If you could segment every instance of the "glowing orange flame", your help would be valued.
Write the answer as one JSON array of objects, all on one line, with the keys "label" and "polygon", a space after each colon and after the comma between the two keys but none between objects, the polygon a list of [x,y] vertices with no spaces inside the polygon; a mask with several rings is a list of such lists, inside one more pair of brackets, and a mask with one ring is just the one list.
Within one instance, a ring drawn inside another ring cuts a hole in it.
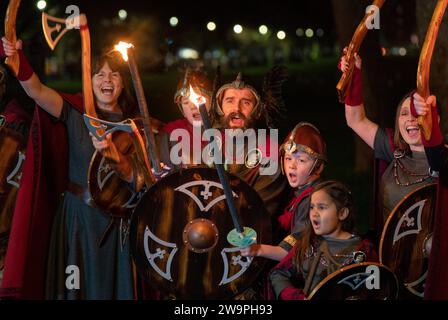
[{"label": "glowing orange flame", "polygon": [[207,103],[206,102],[206,98],[202,96],[197,94],[194,90],[190,84],[190,91],[189,98],[192,103],[196,105],[196,107],[199,107],[199,105]]},{"label": "glowing orange flame", "polygon": [[122,54],[123,59],[127,62],[128,60],[128,56],[127,49],[135,47],[133,45],[133,44],[120,41],[119,44],[114,46],[114,49]]}]

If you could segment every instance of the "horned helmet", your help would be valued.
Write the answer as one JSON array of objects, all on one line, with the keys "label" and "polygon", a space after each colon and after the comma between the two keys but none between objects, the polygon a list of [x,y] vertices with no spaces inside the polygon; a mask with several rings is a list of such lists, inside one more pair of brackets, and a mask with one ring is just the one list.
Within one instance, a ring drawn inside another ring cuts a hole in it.
[{"label": "horned helmet", "polygon": [[224,114],[222,110],[222,102],[224,94],[227,89],[236,89],[240,90],[247,89],[251,91],[255,98],[255,103],[254,108],[251,114],[254,118],[258,118],[260,114],[259,108],[260,106],[261,98],[257,91],[251,86],[247,84],[242,80],[242,75],[240,71],[234,81],[230,83],[225,84],[218,89],[216,96],[216,100],[217,104],[216,112],[219,116],[223,116]]}]

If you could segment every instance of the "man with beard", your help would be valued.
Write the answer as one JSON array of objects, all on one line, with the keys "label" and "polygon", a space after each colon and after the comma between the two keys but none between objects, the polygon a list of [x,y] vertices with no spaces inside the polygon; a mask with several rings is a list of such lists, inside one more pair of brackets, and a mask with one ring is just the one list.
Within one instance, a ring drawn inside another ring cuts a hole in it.
[{"label": "man with beard", "polygon": [[[281,169],[278,163],[278,143],[276,134],[273,136],[269,134],[265,135],[263,130],[255,131],[255,123],[269,111],[265,109],[268,104],[263,101],[258,93],[254,88],[243,81],[240,73],[236,80],[221,87],[216,93],[216,112],[218,117],[216,126],[224,136],[222,147],[225,167],[228,172],[237,176],[251,186],[258,194],[263,201],[273,224],[273,242],[278,241],[278,230],[277,217],[282,207],[286,189],[286,182],[281,173]],[[263,299],[264,280],[262,276],[248,289],[234,299],[243,300]]]},{"label": "man with beard", "polygon": [[[232,146],[223,146],[226,170],[242,179],[255,189],[264,202],[271,217],[278,216],[279,202],[287,184],[281,174],[281,170],[278,164],[278,139],[271,139],[268,134],[264,139],[254,130],[255,124],[263,112],[261,97],[253,87],[242,81],[242,77],[239,73],[236,80],[221,87],[216,93],[216,112],[218,116],[217,127],[225,132],[225,142],[232,141]],[[256,147],[252,144],[255,140]],[[237,152],[232,152],[235,148]],[[241,159],[245,161],[237,161]]]}]

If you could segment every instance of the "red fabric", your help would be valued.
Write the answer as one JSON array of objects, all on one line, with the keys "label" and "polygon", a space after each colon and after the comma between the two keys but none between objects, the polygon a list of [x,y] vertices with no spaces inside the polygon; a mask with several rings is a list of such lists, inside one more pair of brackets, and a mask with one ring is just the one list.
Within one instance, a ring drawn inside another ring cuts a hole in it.
[{"label": "red fabric", "polygon": [[346,105],[353,106],[358,106],[362,104],[363,102],[362,78],[362,71],[355,66],[354,65],[352,79],[346,96],[345,103]]},{"label": "red fabric", "polygon": [[34,72],[25,55],[22,50],[18,50],[17,52],[19,56],[19,61],[20,61],[18,74],[16,78],[20,81],[26,81],[30,79]]},{"label": "red fabric", "polygon": [[281,292],[279,297],[281,301],[282,300],[304,300],[305,298],[305,296],[302,290],[299,289],[294,287],[287,287]]},{"label": "red fabric", "polygon": [[17,100],[13,99],[7,104],[3,113],[6,119],[6,123],[11,123],[30,122],[30,115],[18,104]]},{"label": "red fabric", "polygon": [[430,138],[428,141],[425,137],[423,133],[422,136],[422,141],[424,146],[427,147],[435,147],[440,145],[444,143],[444,139],[439,124],[439,117],[436,106],[431,108],[432,116],[432,129]]},{"label": "red fabric", "polygon": [[166,124],[162,129],[162,131],[167,132],[165,133],[171,134],[174,130],[179,129],[183,129],[188,130],[192,135],[193,131],[193,126],[189,123],[187,119],[184,118],[182,119],[175,120]]},{"label": "red fabric", "polygon": [[[184,119],[180,119],[167,123],[162,129],[162,131],[166,132],[168,135],[172,135],[170,134],[177,129],[182,129],[186,130],[189,134],[190,138],[190,151],[193,152],[193,149],[195,145],[193,142],[194,138],[193,133],[193,126],[187,119],[183,118]],[[208,142],[206,141],[201,141],[201,151],[206,145],[207,147]],[[179,137],[178,142],[182,141],[181,137]],[[202,135],[203,131],[201,131]],[[199,138],[202,139],[202,137]]]},{"label": "red fabric", "polygon": [[3,42],[1,42],[0,47],[0,58],[5,58],[6,56],[3,45]]},{"label": "red fabric", "polygon": [[[293,259],[295,255],[297,250],[297,246],[294,246],[282,260],[273,268],[272,268],[270,272],[271,272],[275,269],[279,269],[288,270],[292,268],[294,268]],[[269,300],[276,300],[276,296],[274,291],[270,282],[268,279],[268,283],[266,293],[266,298]]]},{"label": "red fabric", "polygon": [[448,234],[447,230],[448,226],[448,208],[446,200],[448,197],[448,175],[446,159],[445,160],[445,165],[440,174],[437,192],[437,202],[434,220],[434,224],[432,245],[429,262],[428,274],[425,283],[425,287],[424,300],[448,300]]},{"label": "red fabric", "polygon": [[377,262],[379,261],[379,257],[374,245],[371,241],[367,239],[363,239],[356,250],[359,251],[363,251],[366,255],[366,262]]},{"label": "red fabric", "polygon": [[[68,171],[68,148],[66,131],[63,123],[55,123],[49,115],[40,108],[36,107],[33,121],[31,125],[20,189],[18,193],[16,205],[5,263],[5,267],[0,297],[14,297],[22,299],[44,299],[44,294],[47,254],[53,218],[60,200],[60,195],[65,191]],[[62,94],[62,96],[79,110],[82,110],[82,95],[68,95]]]},{"label": "red fabric", "polygon": [[278,221],[283,228],[285,230],[289,232],[293,229],[293,219],[295,211],[297,207],[303,199],[307,197],[312,193],[313,187],[308,187],[310,188],[305,189],[301,194],[292,199],[292,200],[285,209],[283,213],[278,217]]},{"label": "red fabric", "polygon": [[410,93],[410,110],[413,117],[418,118],[419,116],[416,111],[415,106],[414,99],[414,95],[416,92],[415,90]]}]

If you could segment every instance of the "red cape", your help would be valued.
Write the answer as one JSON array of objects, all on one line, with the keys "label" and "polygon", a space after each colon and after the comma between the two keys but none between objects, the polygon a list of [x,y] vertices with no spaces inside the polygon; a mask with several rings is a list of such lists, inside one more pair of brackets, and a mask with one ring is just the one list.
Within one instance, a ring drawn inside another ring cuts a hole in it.
[{"label": "red cape", "polygon": [[308,196],[310,196],[313,190],[313,186],[311,186],[302,191],[298,196],[294,197],[285,209],[283,213],[278,217],[278,221],[280,225],[281,225],[283,229],[289,232],[292,232],[293,228],[293,220],[295,212],[297,207],[301,202],[302,200]]},{"label": "red cape", "polygon": [[431,251],[429,261],[428,274],[425,283],[425,287],[424,300],[448,300],[448,234],[447,230],[448,226],[448,208],[447,204],[448,194],[448,174],[447,159],[444,159],[445,163],[441,170],[437,188],[437,201],[434,222]]},{"label": "red cape", "polygon": [[[53,218],[56,212],[67,183],[68,165],[68,152],[67,133],[65,127],[62,123],[56,123],[49,114],[40,108],[36,107],[28,141],[20,188],[18,193],[6,258],[2,286],[0,290],[0,297],[13,297],[23,299],[44,299],[44,294],[47,256]],[[82,94],[73,95],[61,94],[63,98],[79,111],[83,112]]]},{"label": "red cape", "polygon": [[12,99],[12,100],[8,102],[3,113],[3,117],[4,115],[7,123],[22,123],[20,122],[28,123],[31,121],[30,116],[19,104],[16,99]]}]

